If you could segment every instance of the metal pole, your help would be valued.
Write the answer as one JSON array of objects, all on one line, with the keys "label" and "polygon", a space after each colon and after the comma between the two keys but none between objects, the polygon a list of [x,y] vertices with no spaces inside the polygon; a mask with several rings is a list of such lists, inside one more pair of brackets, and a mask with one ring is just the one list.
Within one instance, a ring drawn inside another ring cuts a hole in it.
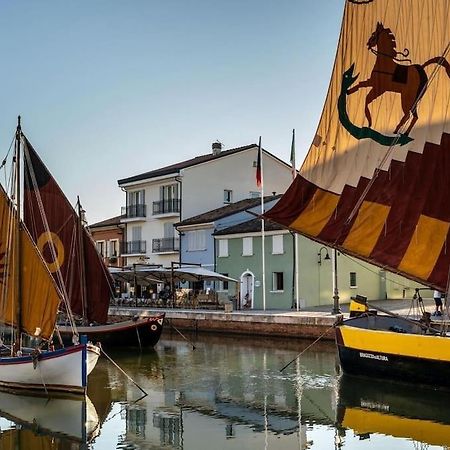
[{"label": "metal pole", "polygon": [[340,308],[339,307],[339,300],[338,279],[337,257],[338,256],[337,251],[336,249],[333,249],[332,258],[333,256],[333,270],[332,268],[333,276],[333,305],[332,314],[340,314],[341,312]]}]

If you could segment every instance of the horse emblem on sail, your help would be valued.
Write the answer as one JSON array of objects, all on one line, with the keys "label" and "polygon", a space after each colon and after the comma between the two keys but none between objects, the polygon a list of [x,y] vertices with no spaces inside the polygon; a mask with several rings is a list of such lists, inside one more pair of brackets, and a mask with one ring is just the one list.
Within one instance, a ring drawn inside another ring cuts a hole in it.
[{"label": "horse emblem on sail", "polygon": [[[385,28],[383,24],[378,22],[375,30],[370,37],[367,43],[368,50],[376,56],[376,60],[370,76],[367,80],[361,81],[352,87],[359,75],[353,76],[354,64],[344,73],[338,103],[339,118],[343,126],[357,139],[370,138],[383,145],[404,145],[413,139],[408,136],[418,119],[418,104],[426,92],[428,84],[428,77],[424,69],[431,64],[437,64],[445,68],[448,77],[450,77],[450,63],[442,56],[434,57],[421,64],[411,64],[408,48],[401,52],[397,51],[395,37],[389,28]],[[400,93],[403,115],[393,131],[394,136],[386,136],[372,129],[372,117],[369,105],[376,99],[387,92]],[[351,123],[347,113],[346,97],[356,92],[362,88],[370,88],[365,100],[365,115],[369,127],[358,127]]]}]

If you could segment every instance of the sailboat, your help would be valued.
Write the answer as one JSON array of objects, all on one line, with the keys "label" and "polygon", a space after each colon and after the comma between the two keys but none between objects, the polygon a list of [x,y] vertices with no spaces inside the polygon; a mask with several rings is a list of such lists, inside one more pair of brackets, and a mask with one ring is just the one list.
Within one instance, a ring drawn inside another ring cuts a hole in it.
[{"label": "sailboat", "polygon": [[[450,0],[347,0],[330,84],[321,118],[310,148],[296,178],[275,207],[265,217],[318,242],[443,292],[449,292],[450,244],[450,28],[448,24]],[[450,342],[446,327],[424,320],[414,321],[388,314],[364,315],[339,322],[336,328],[336,342],[343,371],[354,374],[425,383],[437,386],[450,385]]]},{"label": "sailboat", "polygon": [[[100,354],[100,349],[82,339],[82,342],[66,348],[54,349],[52,342],[54,336],[58,309],[64,298],[55,283],[37,248],[20,218],[21,204],[21,144],[25,138],[22,132],[19,120],[15,138],[15,151],[11,185],[12,197],[8,197],[7,192],[0,186],[0,321],[4,331],[9,330],[10,342],[1,342],[0,351],[0,387],[41,391],[54,391],[71,392],[85,394],[87,386],[87,376],[93,369]],[[24,344],[28,337],[31,345],[27,348]]]},{"label": "sailboat", "polygon": [[[108,270],[96,249],[92,238],[83,224],[82,209],[78,200],[76,212],[29,141],[24,139],[25,166],[24,221],[30,231],[33,240],[41,251],[51,273],[60,290],[66,294],[69,300],[71,309],[78,321],[77,330],[95,342],[100,342],[104,345],[127,345],[154,346],[158,342],[163,328],[164,313],[148,317],[136,317],[130,320],[107,324],[110,299],[113,293],[114,283]],[[59,324],[59,331],[65,342],[70,342],[72,333],[71,326],[64,321]]]}]

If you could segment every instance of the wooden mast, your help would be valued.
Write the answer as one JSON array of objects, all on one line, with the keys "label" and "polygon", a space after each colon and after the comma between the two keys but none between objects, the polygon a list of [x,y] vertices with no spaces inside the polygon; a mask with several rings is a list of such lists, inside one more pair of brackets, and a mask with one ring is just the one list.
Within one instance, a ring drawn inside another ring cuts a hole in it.
[{"label": "wooden mast", "polygon": [[21,127],[21,116],[18,116],[18,123],[15,138],[16,180],[16,185],[15,190],[17,211],[16,212],[16,233],[17,233],[15,241],[15,264],[17,297],[16,324],[17,329],[15,339],[13,352],[15,355],[21,347],[21,331],[22,327],[21,312],[22,293],[21,284],[21,225],[21,221],[20,217],[21,213],[21,191],[20,187],[21,181],[21,172],[20,143],[22,134]]},{"label": "wooden mast", "polygon": [[79,196],[77,196],[78,222],[78,237],[80,253],[80,271],[81,293],[83,323],[88,323],[87,298],[86,273],[85,253],[84,249],[83,226],[83,216],[82,218],[83,211],[81,207]]}]

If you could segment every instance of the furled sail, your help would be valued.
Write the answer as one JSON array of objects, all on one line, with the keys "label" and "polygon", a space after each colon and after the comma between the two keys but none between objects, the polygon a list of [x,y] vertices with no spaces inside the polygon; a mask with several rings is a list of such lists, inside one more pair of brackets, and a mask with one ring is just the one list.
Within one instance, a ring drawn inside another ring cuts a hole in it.
[{"label": "furled sail", "polygon": [[313,239],[442,290],[446,288],[450,262],[450,53],[450,0],[347,0],[334,68],[323,111],[316,134],[299,174],[278,204],[265,216]]},{"label": "furled sail", "polygon": [[[60,294],[54,281],[50,274],[46,265],[27,231],[23,227],[20,231],[21,235],[20,268],[20,314],[21,330],[30,335],[34,335],[47,339],[51,336],[54,330],[58,308],[61,300]],[[17,326],[18,302],[19,293],[16,284],[17,266],[16,241],[18,237],[16,217],[16,213],[4,190],[0,188],[0,322],[13,326]]]},{"label": "furled sail", "polygon": [[107,315],[112,288],[112,281],[107,268],[99,256],[92,240],[84,227],[80,227],[79,219],[70,203],[29,142],[24,138],[25,167],[24,212],[24,221],[43,256],[58,285],[68,297],[73,312],[83,317],[90,322],[105,323],[107,319]]}]

